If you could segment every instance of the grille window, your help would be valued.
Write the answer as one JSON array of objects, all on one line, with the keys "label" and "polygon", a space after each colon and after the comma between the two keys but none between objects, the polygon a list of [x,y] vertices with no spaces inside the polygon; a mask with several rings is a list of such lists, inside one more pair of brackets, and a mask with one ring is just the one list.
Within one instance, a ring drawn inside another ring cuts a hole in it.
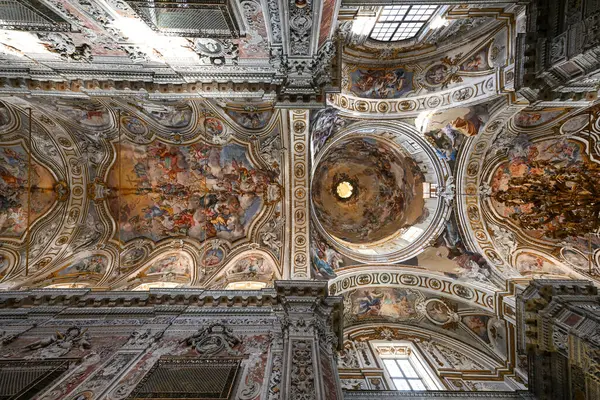
[{"label": "grille window", "polygon": [[198,400],[209,399],[229,399],[233,388],[240,364],[240,359],[203,359],[183,357],[170,357],[160,359],[152,368],[137,386],[130,396],[129,400],[154,399],[194,399]]},{"label": "grille window", "polygon": [[175,36],[213,38],[236,38],[240,36],[240,31],[231,4],[225,0],[208,1],[188,0],[174,2],[162,0],[141,1],[137,0],[125,0],[146,23],[154,30],[164,35]]},{"label": "grille window", "polygon": [[61,359],[63,360],[24,361],[20,360],[0,361],[0,400],[24,400],[33,398],[35,394],[40,392],[66,371],[68,370],[69,360]]},{"label": "grille window", "polygon": [[37,0],[0,0],[0,29],[31,31],[71,31],[71,24],[41,2]]}]

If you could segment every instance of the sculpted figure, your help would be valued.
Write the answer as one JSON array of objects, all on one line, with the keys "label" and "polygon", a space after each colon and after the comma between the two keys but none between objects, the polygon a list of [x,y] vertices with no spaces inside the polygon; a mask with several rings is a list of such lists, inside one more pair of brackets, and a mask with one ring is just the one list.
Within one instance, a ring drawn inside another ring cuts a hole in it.
[{"label": "sculpted figure", "polygon": [[51,357],[58,357],[63,356],[70,352],[73,348],[77,346],[82,349],[89,349],[91,345],[87,331],[74,326],[69,328],[64,333],[58,332],[56,334],[30,344],[26,346],[26,349],[32,351],[32,350],[43,349],[40,355],[44,358]]},{"label": "sculpted figure", "polygon": [[233,335],[233,331],[220,324],[211,324],[208,328],[202,329],[193,335],[181,341],[182,344],[184,342],[188,345],[194,347],[199,354],[204,355],[213,355],[218,353],[224,351],[232,355],[237,355],[238,353],[234,348],[242,343],[241,339]]}]

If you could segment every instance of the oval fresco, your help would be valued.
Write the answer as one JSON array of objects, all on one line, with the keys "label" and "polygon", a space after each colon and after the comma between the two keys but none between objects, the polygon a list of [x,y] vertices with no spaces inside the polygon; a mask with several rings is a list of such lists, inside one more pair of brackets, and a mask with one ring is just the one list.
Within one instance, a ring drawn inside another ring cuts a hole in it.
[{"label": "oval fresco", "polygon": [[0,253],[0,280],[4,278],[8,272],[10,267],[11,261],[7,255]]},{"label": "oval fresco", "polygon": [[560,252],[561,255],[567,264],[576,269],[585,271],[589,271],[590,267],[590,261],[581,251],[571,248],[562,248]]},{"label": "oval fresco", "polygon": [[205,251],[202,256],[201,261],[201,265],[204,267],[213,267],[219,265],[223,260],[225,256],[224,251],[220,248],[212,248]]},{"label": "oval fresco", "polygon": [[145,136],[149,131],[147,124],[139,118],[134,116],[122,116],[121,121],[122,127],[126,129],[129,132],[136,136]]},{"label": "oval fresco", "polygon": [[579,115],[571,118],[562,124],[561,129],[561,133],[568,135],[572,135],[576,133],[589,126],[590,122],[590,113]]},{"label": "oval fresco", "polygon": [[431,299],[426,301],[425,306],[425,317],[433,323],[437,325],[445,325],[457,321],[458,316],[455,311],[451,310],[447,303],[441,300],[437,299]]},{"label": "oval fresco", "polygon": [[12,121],[13,123],[13,117],[10,110],[8,108],[3,102],[0,102],[0,130],[9,129]]}]

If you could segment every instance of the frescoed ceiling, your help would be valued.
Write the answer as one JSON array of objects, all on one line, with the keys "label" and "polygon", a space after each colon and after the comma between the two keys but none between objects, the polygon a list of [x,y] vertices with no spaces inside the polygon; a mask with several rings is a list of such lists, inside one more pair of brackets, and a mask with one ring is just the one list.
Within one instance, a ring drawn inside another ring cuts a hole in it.
[{"label": "frescoed ceiling", "polygon": [[283,274],[284,242],[288,236],[282,224],[286,217],[285,196],[287,161],[282,151],[287,140],[281,114],[266,105],[252,112],[237,110],[230,116],[216,104],[199,101],[149,101],[136,98],[80,100],[60,99],[55,100],[6,98],[2,100],[3,122],[1,137],[2,171],[1,256],[4,287],[36,287],[63,284],[119,288],[167,281],[178,285],[226,288],[228,284],[269,285]]},{"label": "frescoed ceiling", "polygon": [[[345,299],[346,342],[359,353],[361,340],[409,340],[426,352],[450,388],[519,389],[528,377],[515,345],[515,297],[532,278],[589,279],[600,284],[600,113],[595,81],[569,86],[562,95],[550,96],[535,85],[555,78],[531,76],[532,55],[523,51],[531,33],[525,5],[513,3],[433,5],[427,19],[402,40],[374,40],[375,25],[385,16],[383,6],[352,6],[353,2],[244,0],[231,2],[232,25],[226,38],[174,30],[185,27],[154,27],[131,0],[49,0],[48,6],[71,23],[48,31],[0,29],[0,281],[0,290],[94,288],[114,290],[163,290],[177,288],[260,290],[283,278],[328,280],[330,292]],[[445,367],[466,369],[460,380],[444,374]],[[479,360],[459,355],[472,350]]]},{"label": "frescoed ceiling", "polygon": [[[225,89],[211,100],[193,99],[177,85],[145,95],[122,94],[140,87],[83,83],[70,97],[5,96],[0,112],[3,188],[0,223],[2,288],[68,285],[130,288],[168,285],[220,288],[235,287],[258,288],[285,277],[331,279],[363,269],[394,266],[417,269],[438,276],[492,288],[505,288],[508,279],[596,277],[598,265],[596,186],[597,111],[590,102],[531,107],[514,89],[517,35],[524,31],[525,8],[511,4],[438,6],[422,29],[410,39],[383,43],[358,26],[382,11],[381,7],[342,7],[338,13],[340,92],[328,95],[326,108],[288,112],[274,96],[254,96]],[[125,2],[101,24],[92,23],[100,11],[118,5],[111,2],[100,6],[67,2],[54,5],[84,29],[77,33],[5,33],[5,55],[10,67],[34,61],[43,69],[84,63],[99,69],[126,48],[117,38],[128,23],[143,23]],[[269,58],[267,42],[274,46],[282,40],[273,19],[265,20],[266,8],[240,2],[241,15],[253,23],[243,24],[239,37],[228,40],[163,36],[148,53],[157,60],[140,62],[140,70],[163,68],[193,70],[183,52],[194,58],[194,69],[228,71]],[[325,48],[337,4],[324,3],[319,46]],[[72,40],[60,55],[50,42],[60,38]],[[114,96],[94,96],[113,89],[122,91]],[[19,34],[34,41],[12,43]],[[58,94],[56,85],[38,88]],[[97,33],[93,45],[86,42],[93,31]]]}]

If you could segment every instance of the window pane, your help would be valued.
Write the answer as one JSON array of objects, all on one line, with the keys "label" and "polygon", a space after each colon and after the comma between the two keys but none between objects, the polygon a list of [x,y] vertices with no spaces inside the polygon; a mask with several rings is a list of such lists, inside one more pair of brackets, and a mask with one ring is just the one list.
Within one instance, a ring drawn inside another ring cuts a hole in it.
[{"label": "window pane", "polygon": [[410,38],[415,36],[424,24],[422,23],[402,23],[394,36],[392,40],[400,40]]},{"label": "window pane", "polygon": [[408,381],[413,390],[426,390],[426,388],[420,379],[410,379]]},{"label": "window pane", "polygon": [[399,359],[398,362],[402,371],[403,372],[405,377],[410,378],[416,378],[420,377],[418,375],[412,366],[408,359]]},{"label": "window pane", "polygon": [[397,377],[403,377],[403,376],[395,361],[396,360],[387,359],[383,361],[385,366],[389,374],[392,378]]},{"label": "window pane", "polygon": [[393,379],[394,384],[396,388],[396,390],[412,390],[408,383],[405,379]]},{"label": "window pane", "polygon": [[384,7],[382,11],[380,16],[379,21],[401,21],[408,10],[409,6],[394,6],[390,7]]},{"label": "window pane", "polygon": [[397,23],[377,23],[373,29],[371,37],[377,40],[389,40],[398,25]]},{"label": "window pane", "polygon": [[[389,6],[383,7],[378,18],[376,26],[387,25],[395,21],[393,29],[389,29],[385,32],[374,28],[371,33],[371,38],[382,41],[396,41],[409,39],[415,37],[424,25],[437,10],[438,6],[434,5],[418,5],[406,6]],[[399,25],[398,30],[395,29]]]}]

